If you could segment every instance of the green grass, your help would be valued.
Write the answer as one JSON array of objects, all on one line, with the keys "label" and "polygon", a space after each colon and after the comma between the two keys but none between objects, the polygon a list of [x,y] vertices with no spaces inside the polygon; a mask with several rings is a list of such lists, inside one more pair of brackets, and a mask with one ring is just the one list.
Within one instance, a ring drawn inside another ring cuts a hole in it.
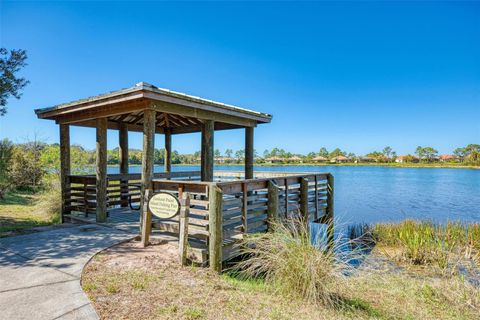
[{"label": "green grass", "polygon": [[47,191],[39,191],[35,193],[28,191],[16,191],[5,194],[4,199],[0,200],[0,237],[6,236],[35,227],[45,226],[59,223],[60,207],[59,189],[53,188]]},{"label": "green grass", "polygon": [[59,222],[59,204],[55,203],[56,199],[52,199],[52,192],[43,192],[35,194],[28,192],[17,192],[6,193],[4,199],[0,200],[0,237],[9,235],[13,233],[36,227],[51,225]]},{"label": "green grass", "polygon": [[204,318],[205,314],[206,313],[202,310],[194,308],[189,308],[183,314],[185,319],[190,320],[200,319]]},{"label": "green grass", "polygon": [[457,222],[451,222],[444,224],[436,224],[431,222],[406,220],[400,223],[377,224],[368,228],[371,235],[379,250],[389,253],[398,261],[413,265],[425,266],[427,265],[434,266],[447,273],[454,272],[460,260],[467,258],[478,262],[480,255],[480,224],[476,223],[472,224],[464,224]]}]

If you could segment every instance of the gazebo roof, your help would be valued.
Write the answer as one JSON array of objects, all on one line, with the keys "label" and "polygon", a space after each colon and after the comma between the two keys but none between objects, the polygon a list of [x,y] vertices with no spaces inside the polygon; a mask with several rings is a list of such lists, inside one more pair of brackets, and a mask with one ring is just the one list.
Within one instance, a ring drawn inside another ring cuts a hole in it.
[{"label": "gazebo roof", "polygon": [[142,82],[132,87],[75,101],[46,108],[34,110],[39,118],[55,120],[57,123],[91,127],[95,127],[95,119],[104,117],[108,118],[108,129],[117,129],[121,123],[127,124],[130,131],[143,131],[143,111],[148,108],[157,111],[156,132],[163,133],[168,128],[173,134],[201,131],[201,127],[204,120],[215,120],[215,130],[239,128],[244,127],[254,127],[258,124],[270,122],[273,117],[269,114],[255,111],[156,87],[150,84]]}]

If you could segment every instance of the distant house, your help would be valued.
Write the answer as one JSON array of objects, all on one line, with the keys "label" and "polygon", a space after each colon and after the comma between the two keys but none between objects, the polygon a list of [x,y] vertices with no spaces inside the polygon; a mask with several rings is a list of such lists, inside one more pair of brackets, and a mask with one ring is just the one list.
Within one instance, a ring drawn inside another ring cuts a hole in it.
[{"label": "distant house", "polygon": [[281,163],[285,160],[283,158],[277,157],[268,157],[270,158],[265,158],[265,162],[268,163],[272,164],[275,163]]},{"label": "distant house", "polygon": [[287,159],[288,162],[298,162],[302,163],[303,161],[303,159],[297,156],[294,156]]},{"label": "distant house", "polygon": [[374,158],[366,156],[362,157],[359,157],[358,160],[360,162],[374,162],[378,161]]},{"label": "distant house", "polygon": [[313,158],[312,161],[315,162],[326,162],[329,160],[326,158],[321,156],[317,156]]},{"label": "distant house", "polygon": [[439,156],[439,160],[442,162],[454,161],[459,160],[457,159],[459,158],[454,155],[447,154],[443,154]]},{"label": "distant house", "polygon": [[228,163],[233,162],[234,159],[230,157],[225,157],[219,156],[221,157],[215,157],[214,160],[216,163]]},{"label": "distant house", "polygon": [[395,160],[396,163],[415,162],[419,162],[419,158],[413,155],[399,155]]},{"label": "distant house", "polygon": [[348,162],[350,159],[344,156],[336,156],[338,157],[333,157],[330,161],[330,162],[335,163],[341,163]]}]

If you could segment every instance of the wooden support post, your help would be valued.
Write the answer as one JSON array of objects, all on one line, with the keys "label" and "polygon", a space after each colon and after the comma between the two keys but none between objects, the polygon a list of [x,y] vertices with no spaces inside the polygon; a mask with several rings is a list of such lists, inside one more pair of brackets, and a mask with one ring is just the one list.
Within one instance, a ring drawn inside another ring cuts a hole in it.
[{"label": "wooden support post", "polygon": [[317,222],[318,220],[318,203],[319,199],[318,194],[318,177],[319,176],[315,175],[314,182],[315,182],[315,186],[314,191],[315,189],[315,194],[314,198],[315,204],[314,221]]},{"label": "wooden support post", "polygon": [[327,179],[327,209],[326,214],[327,232],[327,236],[328,246],[329,250],[333,250],[334,242],[334,178],[332,174],[328,174]]},{"label": "wooden support post", "polygon": [[170,173],[171,171],[171,129],[166,127],[164,135],[165,137],[165,145],[164,164],[164,171]]},{"label": "wooden support post", "polygon": [[248,212],[248,197],[249,193],[248,190],[248,186],[244,181],[242,184],[242,228],[243,233],[247,233],[248,231],[248,227],[247,223],[248,217],[247,218]]},{"label": "wooden support post", "polygon": [[279,189],[277,185],[273,180],[269,180],[268,183],[268,213],[267,211],[268,219],[268,231],[272,231],[272,226],[278,221],[279,201]]},{"label": "wooden support post", "polygon": [[202,129],[202,141],[201,164],[201,181],[213,181],[214,156],[214,121],[210,120],[205,120]]},{"label": "wooden support post", "polygon": [[252,127],[246,127],[245,130],[245,179],[253,179],[254,175],[253,164],[254,166],[254,128]]},{"label": "wooden support post", "polygon": [[144,247],[148,246],[152,227],[152,214],[149,212],[148,207],[148,203],[151,197],[153,192],[150,191],[152,190],[146,189],[144,195],[143,194],[144,204],[142,208],[142,214],[141,235],[141,243],[142,247]]},{"label": "wooden support post", "polygon": [[284,180],[285,192],[285,219],[288,219],[289,203],[288,204],[289,188],[288,179],[286,179]]},{"label": "wooden support post", "polygon": [[179,222],[179,254],[180,262],[183,266],[187,264],[188,252],[188,229],[190,206],[190,196],[188,192],[184,192],[181,197],[181,208]]},{"label": "wooden support post", "polygon": [[307,231],[308,229],[309,216],[308,209],[308,180],[304,178],[301,178],[300,187],[300,209],[301,219],[305,227]]},{"label": "wooden support post", "polygon": [[[142,165],[142,173],[141,177],[142,181],[142,192],[141,206],[144,206],[144,198],[145,190],[152,189],[153,168],[154,156],[154,143],[156,112],[150,109],[146,109],[144,112],[143,142]],[[141,220],[144,218],[141,214]]]},{"label": "wooden support post", "polygon": [[120,123],[119,126],[119,157],[120,173],[123,174],[128,174],[129,172],[128,157],[129,157],[128,152],[128,125],[125,123]]},{"label": "wooden support post", "polygon": [[223,236],[223,193],[221,189],[215,185],[211,185],[209,188],[209,264],[211,269],[218,272],[222,272],[222,258]]},{"label": "wooden support post", "polygon": [[[128,125],[125,123],[119,123],[119,156],[120,174],[125,175],[129,174],[128,153]],[[122,207],[128,207],[128,179],[121,179],[120,181],[121,199],[120,197]]]},{"label": "wooden support post", "polygon": [[97,118],[96,121],[96,222],[106,222],[107,218],[107,183],[108,185],[107,176],[107,124],[108,118]]},{"label": "wooden support post", "polygon": [[88,202],[88,194],[87,183],[85,180],[83,188],[83,197],[84,211],[85,217],[88,217],[88,211],[89,207]]},{"label": "wooden support post", "polygon": [[68,206],[67,199],[69,199],[70,190],[68,190],[70,187],[69,177],[71,173],[70,150],[70,136],[69,125],[60,124],[60,167],[61,189],[61,199],[62,203],[61,212],[61,223],[63,223],[63,216],[71,212],[67,208]]}]

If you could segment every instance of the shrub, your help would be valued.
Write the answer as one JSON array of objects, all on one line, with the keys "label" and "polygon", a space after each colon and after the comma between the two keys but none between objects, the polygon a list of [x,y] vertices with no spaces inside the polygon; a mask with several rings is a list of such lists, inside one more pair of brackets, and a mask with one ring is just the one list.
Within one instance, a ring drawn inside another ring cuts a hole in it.
[{"label": "shrub", "polygon": [[240,276],[248,279],[263,278],[268,285],[283,294],[302,297],[310,302],[327,304],[334,304],[336,300],[336,290],[343,282],[345,264],[337,260],[333,252],[321,248],[317,248],[311,244],[310,238],[305,226],[301,223],[292,222],[286,226],[278,224],[274,225],[274,232],[250,235],[243,242],[243,251],[248,258],[240,262],[234,267],[234,271],[238,272]]},{"label": "shrub", "polygon": [[0,140],[0,199],[4,199],[3,198],[6,192],[8,192],[12,185],[12,181],[9,175],[11,161],[13,153],[13,146],[12,142],[7,139],[2,139],[4,140]]},{"label": "shrub", "polygon": [[56,180],[53,181],[49,181],[49,186],[47,186],[47,190],[45,191],[36,207],[37,210],[47,216],[51,223],[60,223],[61,207],[61,194],[59,182]]},{"label": "shrub", "polygon": [[15,182],[15,187],[23,189],[28,188],[32,188],[34,189],[40,185],[45,174],[45,171],[40,160],[40,151],[38,146],[35,142],[22,145],[17,145],[14,147],[10,169],[10,178]]}]

